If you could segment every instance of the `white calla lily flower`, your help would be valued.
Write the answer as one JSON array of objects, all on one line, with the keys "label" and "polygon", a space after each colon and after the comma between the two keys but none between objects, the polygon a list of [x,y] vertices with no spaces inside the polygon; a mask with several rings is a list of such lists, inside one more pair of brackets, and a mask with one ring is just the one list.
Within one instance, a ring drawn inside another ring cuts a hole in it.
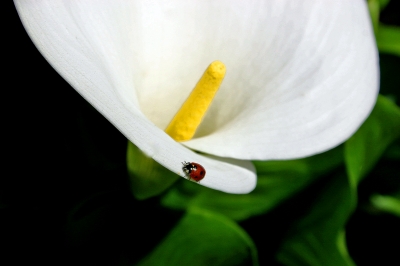
[{"label": "white calla lily flower", "polygon": [[[377,50],[366,4],[364,0],[314,1],[277,0],[261,1],[203,1],[53,0],[14,0],[18,13],[29,35],[41,53],[60,75],[140,149],[171,171],[183,177],[182,162],[198,162],[206,168],[208,174],[199,184],[230,193],[249,193],[256,185],[256,173],[250,160],[290,159],[309,156],[335,147],[351,136],[368,116],[374,105],[377,96],[379,79]],[[226,67],[226,76],[210,108],[192,139],[181,143],[173,140],[164,131],[209,64],[216,60],[222,61]]]}]

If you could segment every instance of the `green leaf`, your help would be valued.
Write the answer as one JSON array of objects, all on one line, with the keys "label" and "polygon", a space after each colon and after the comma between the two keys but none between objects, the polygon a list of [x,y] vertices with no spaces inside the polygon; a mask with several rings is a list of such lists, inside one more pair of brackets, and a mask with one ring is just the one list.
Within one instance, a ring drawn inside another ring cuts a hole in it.
[{"label": "green leaf", "polygon": [[386,6],[390,1],[391,0],[368,0],[368,7],[375,34],[377,34],[379,26],[379,21],[380,13]]},{"label": "green leaf", "polygon": [[385,53],[393,54],[399,56],[400,56],[400,27],[386,25],[381,23],[379,26],[379,29],[376,34],[376,38],[379,51]]},{"label": "green leaf", "polygon": [[166,195],[162,198],[162,205],[175,209],[185,209],[191,207],[195,207],[204,209],[223,214],[234,220],[240,221],[266,212],[274,207],[282,201],[305,187],[322,174],[338,166],[343,161],[343,154],[342,147],[337,148],[322,154],[302,159],[285,161],[254,162],[257,172],[258,178],[257,187],[250,194],[240,195],[228,194],[193,184],[190,182],[180,182],[170,189]]},{"label": "green leaf", "polygon": [[398,139],[390,145],[387,149],[384,154],[384,157],[388,159],[396,160],[400,161],[400,140]]},{"label": "green leaf", "polygon": [[374,165],[389,144],[400,135],[400,110],[394,103],[382,96],[379,96],[375,107],[369,117],[359,129],[345,144],[345,157],[347,176],[342,174],[331,180],[321,192],[319,197],[315,199],[315,203],[310,207],[310,211],[300,219],[296,221],[284,240],[277,257],[278,261],[285,265],[330,265],[334,266],[341,265],[354,265],[347,252],[344,227],[349,217],[355,208],[357,201],[357,185],[361,179]]},{"label": "green leaf", "polygon": [[375,208],[385,212],[390,213],[399,217],[400,217],[400,197],[396,198],[396,197],[380,195],[373,195],[371,198],[371,202]]},{"label": "green leaf", "polygon": [[128,141],[127,156],[127,166],[131,184],[131,190],[134,196],[138,199],[145,199],[153,196],[158,195],[168,188],[180,178],[179,176],[165,168],[139,150],[135,145]]},{"label": "green leaf", "polygon": [[296,221],[284,240],[277,255],[277,260],[284,265],[299,265],[318,266],[322,265],[327,266],[355,265],[347,252],[344,227],[350,215],[355,207],[355,198],[356,190],[350,186],[349,182],[345,174],[341,174],[330,181],[315,200],[315,204],[310,207],[310,211],[302,218]]},{"label": "green leaf", "polygon": [[400,109],[392,102],[383,96],[379,96],[376,104],[372,112],[368,118],[355,134],[345,143],[345,161],[348,175],[352,184],[355,187],[359,180],[369,172],[378,160],[390,143],[400,136]]},{"label": "green leaf", "polygon": [[258,265],[257,252],[254,244],[246,232],[235,223],[224,216],[198,209],[190,209],[178,224],[160,244],[145,258],[138,264],[139,266],[154,265],[160,266],[181,265],[201,266],[208,265],[222,266],[247,265]]},{"label": "green leaf", "polygon": [[379,0],[380,10],[383,10],[390,1],[391,0]]},{"label": "green leaf", "polygon": [[369,11],[375,34],[377,33],[379,23],[380,7],[380,1],[378,0],[368,0],[368,5]]}]

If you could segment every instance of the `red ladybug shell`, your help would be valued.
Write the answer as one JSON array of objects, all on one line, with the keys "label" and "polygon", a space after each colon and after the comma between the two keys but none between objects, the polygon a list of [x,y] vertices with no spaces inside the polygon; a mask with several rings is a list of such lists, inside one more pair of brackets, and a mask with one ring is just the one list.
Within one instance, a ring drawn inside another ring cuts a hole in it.
[{"label": "red ladybug shell", "polygon": [[187,175],[189,178],[189,180],[192,179],[197,182],[198,182],[204,178],[206,173],[206,171],[203,166],[197,163],[193,162],[184,162],[183,165],[183,170]]}]

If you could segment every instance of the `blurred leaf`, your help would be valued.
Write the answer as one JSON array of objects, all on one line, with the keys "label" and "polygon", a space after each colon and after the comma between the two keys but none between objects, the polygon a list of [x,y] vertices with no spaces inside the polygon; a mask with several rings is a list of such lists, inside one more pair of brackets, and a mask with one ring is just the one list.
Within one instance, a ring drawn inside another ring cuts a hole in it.
[{"label": "blurred leaf", "polygon": [[131,190],[134,196],[139,199],[145,199],[159,194],[169,187],[180,178],[178,175],[168,170],[151,158],[147,156],[139,149],[135,145],[128,141],[127,156],[127,166],[131,184]]},{"label": "blurred leaf", "polygon": [[376,38],[379,51],[382,52],[392,54],[399,56],[400,56],[400,27],[386,25],[381,23],[379,26],[379,29],[376,35]]},{"label": "blurred leaf", "polygon": [[390,1],[391,0],[379,0],[380,10],[384,9],[386,6]]},{"label": "blurred leaf", "polygon": [[390,1],[391,0],[368,0],[368,7],[375,34],[377,34],[377,33],[379,26],[379,21],[380,13],[386,6]]},{"label": "blurred leaf", "polygon": [[380,7],[380,1],[378,0],[368,0],[368,5],[369,11],[375,34],[377,33],[379,23]]},{"label": "blurred leaf", "polygon": [[214,212],[223,214],[237,221],[246,219],[252,216],[262,214],[273,208],[283,200],[289,197],[309,184],[319,176],[338,166],[343,161],[343,152],[342,147],[339,147],[324,153],[310,157],[296,160],[280,161],[254,162],[257,171],[258,179],[257,187],[251,193],[243,195],[227,194],[219,191],[213,190],[187,182],[180,182],[169,190],[167,194],[162,198],[162,205],[176,209],[185,209],[191,207],[195,207],[210,210]]},{"label": "blurred leaf", "polygon": [[138,264],[139,266],[152,265],[162,266],[163,265],[185,265],[198,266],[211,265],[215,266],[222,265],[230,266],[237,265],[258,265],[257,252],[254,244],[245,231],[232,221],[221,215],[206,211],[197,209],[191,209],[187,213],[177,225],[163,241],[159,245],[156,249]]},{"label": "blurred leaf", "polygon": [[345,160],[348,174],[351,183],[355,187],[356,185],[363,176],[370,171],[390,143],[400,136],[400,108],[383,96],[379,96],[376,104],[372,112],[368,118],[358,130],[345,144]]},{"label": "blurred leaf", "polygon": [[394,103],[382,96],[379,96],[375,107],[370,116],[359,129],[345,144],[345,159],[348,175],[341,174],[326,185],[306,215],[294,223],[282,245],[277,257],[278,261],[285,265],[355,265],[347,252],[344,228],[349,217],[355,209],[357,201],[357,185],[361,179],[374,165],[389,144],[400,135],[400,110]]},{"label": "blurred leaf", "polygon": [[399,138],[398,140],[391,144],[387,149],[384,154],[385,158],[391,159],[394,160],[399,160],[400,162],[400,143]]},{"label": "blurred leaf", "polygon": [[310,211],[302,218],[294,224],[283,243],[277,255],[277,260],[284,265],[303,265],[318,266],[322,265],[327,266],[355,265],[347,252],[344,227],[355,206],[354,200],[356,192],[350,185],[348,180],[344,174],[341,174],[328,183],[315,200],[315,204],[310,207]]},{"label": "blurred leaf", "polygon": [[373,195],[371,198],[371,202],[375,208],[379,209],[379,210],[387,212],[397,216],[400,217],[400,197],[396,198],[396,197],[380,195]]}]

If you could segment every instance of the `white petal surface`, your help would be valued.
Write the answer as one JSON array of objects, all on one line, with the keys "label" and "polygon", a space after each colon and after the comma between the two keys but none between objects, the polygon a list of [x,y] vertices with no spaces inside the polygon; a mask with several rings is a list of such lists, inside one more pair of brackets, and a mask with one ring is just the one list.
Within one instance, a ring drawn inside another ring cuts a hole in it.
[{"label": "white petal surface", "polygon": [[173,140],[144,116],[140,109],[135,92],[136,85],[134,75],[137,70],[134,59],[137,53],[130,45],[135,36],[135,32],[131,29],[123,28],[128,25],[131,18],[130,8],[132,3],[127,1],[113,1],[113,5],[105,5],[111,1],[38,1],[15,1],[18,12],[29,35],[39,50],[60,75],[125,135],[131,141],[155,160],[177,174],[183,176],[182,161],[196,162],[201,164],[205,167],[207,174],[200,184],[208,187],[230,193],[247,193],[254,189],[256,182],[255,169],[251,162],[235,160],[225,161],[200,155],[186,148]]},{"label": "white petal surface", "polygon": [[221,90],[194,139],[185,143],[188,147],[217,155],[246,159],[288,159],[306,156],[327,150],[343,142],[355,132],[373,108],[379,88],[378,55],[365,1],[264,1],[264,6],[254,6],[252,10],[242,7],[241,18],[248,26],[239,25],[233,12],[222,19],[226,25],[220,27],[226,29],[235,24],[234,36],[224,38],[220,44],[226,49],[217,57],[227,65],[227,74]]},{"label": "white petal surface", "polygon": [[[368,115],[375,101],[378,87],[377,53],[366,7],[364,0],[312,1],[170,1],[161,3],[157,1],[95,1],[61,0],[43,1],[15,0],[16,6],[27,30],[40,51],[59,73],[126,136],[138,146],[168,168],[176,172],[180,170],[180,162],[196,156],[193,160],[202,163],[203,157],[183,148],[165,135],[162,131],[190,92],[209,63],[215,60],[222,60],[227,65],[227,74],[222,86],[194,139],[185,143],[189,147],[214,155],[243,159],[286,159],[306,156],[323,151],[341,143],[353,133]],[[238,194],[254,186],[252,171],[244,170],[249,176],[244,180],[232,169],[235,173],[221,183],[239,187],[235,190]]]}]

